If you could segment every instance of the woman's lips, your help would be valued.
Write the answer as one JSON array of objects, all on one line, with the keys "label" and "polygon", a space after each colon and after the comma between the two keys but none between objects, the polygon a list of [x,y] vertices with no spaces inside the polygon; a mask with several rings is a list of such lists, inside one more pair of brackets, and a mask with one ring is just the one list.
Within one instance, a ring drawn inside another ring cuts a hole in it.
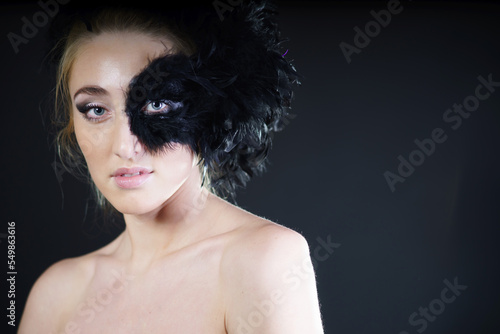
[{"label": "woman's lips", "polygon": [[126,189],[130,189],[139,187],[151,177],[152,171],[146,168],[140,167],[136,167],[134,168],[120,168],[115,171],[111,177],[113,177],[118,187]]}]

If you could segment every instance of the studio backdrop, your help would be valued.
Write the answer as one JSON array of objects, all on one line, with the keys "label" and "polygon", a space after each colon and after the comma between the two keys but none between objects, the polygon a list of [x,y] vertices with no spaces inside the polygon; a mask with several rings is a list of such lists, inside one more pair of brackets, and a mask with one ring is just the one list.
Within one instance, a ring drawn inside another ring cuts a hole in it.
[{"label": "studio backdrop", "polygon": [[[385,1],[278,1],[279,21],[287,42],[283,44],[284,56],[291,61],[302,76],[285,129],[275,136],[267,172],[251,181],[246,189],[238,191],[237,205],[302,233],[308,240],[315,268],[325,330],[329,334],[415,334],[498,333],[500,306],[499,241],[500,48],[500,6],[498,2],[393,0]],[[0,7],[2,88],[1,202],[0,247],[2,262],[2,333],[15,333],[31,286],[47,267],[57,261],[91,252],[115,238],[122,227],[103,226],[87,186],[62,169],[49,136],[47,118],[54,81],[43,66],[48,25],[58,11],[47,5],[55,0],[40,1],[3,3]],[[292,285],[308,273],[299,271],[288,277]]]}]

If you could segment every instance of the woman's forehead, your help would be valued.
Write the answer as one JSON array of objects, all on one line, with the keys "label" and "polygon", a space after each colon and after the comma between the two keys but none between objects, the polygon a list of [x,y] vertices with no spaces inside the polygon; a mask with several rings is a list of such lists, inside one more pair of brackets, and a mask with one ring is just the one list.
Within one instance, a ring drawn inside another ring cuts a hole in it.
[{"label": "woman's forehead", "polygon": [[127,32],[120,32],[118,33],[102,33],[83,43],[80,48],[71,69],[69,86],[70,92],[74,93],[81,85],[97,85],[105,88],[122,90],[127,88],[131,79],[147,66],[151,60],[167,53],[172,49],[172,42],[167,39],[159,39],[146,34]]}]

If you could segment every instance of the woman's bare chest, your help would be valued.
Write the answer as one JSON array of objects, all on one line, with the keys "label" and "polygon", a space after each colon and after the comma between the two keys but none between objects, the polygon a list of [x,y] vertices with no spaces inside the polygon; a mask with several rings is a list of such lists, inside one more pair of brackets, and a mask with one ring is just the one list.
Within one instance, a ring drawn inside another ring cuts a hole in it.
[{"label": "woman's bare chest", "polygon": [[221,334],[225,333],[224,318],[224,309],[222,299],[219,272],[217,263],[194,261],[186,265],[168,264],[157,268],[146,275],[132,275],[123,268],[99,268],[88,286],[80,292],[76,292],[70,307],[64,312],[57,334],[64,333],[137,333],[185,333],[208,333]]}]

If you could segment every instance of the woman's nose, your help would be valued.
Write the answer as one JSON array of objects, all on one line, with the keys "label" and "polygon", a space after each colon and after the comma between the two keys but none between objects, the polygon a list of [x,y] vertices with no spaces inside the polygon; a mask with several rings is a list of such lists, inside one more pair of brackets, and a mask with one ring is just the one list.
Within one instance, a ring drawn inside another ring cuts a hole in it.
[{"label": "woman's nose", "polygon": [[142,146],[135,135],[131,132],[128,118],[125,113],[123,113],[117,117],[114,129],[113,148],[114,154],[125,160],[132,160],[142,153]]}]

